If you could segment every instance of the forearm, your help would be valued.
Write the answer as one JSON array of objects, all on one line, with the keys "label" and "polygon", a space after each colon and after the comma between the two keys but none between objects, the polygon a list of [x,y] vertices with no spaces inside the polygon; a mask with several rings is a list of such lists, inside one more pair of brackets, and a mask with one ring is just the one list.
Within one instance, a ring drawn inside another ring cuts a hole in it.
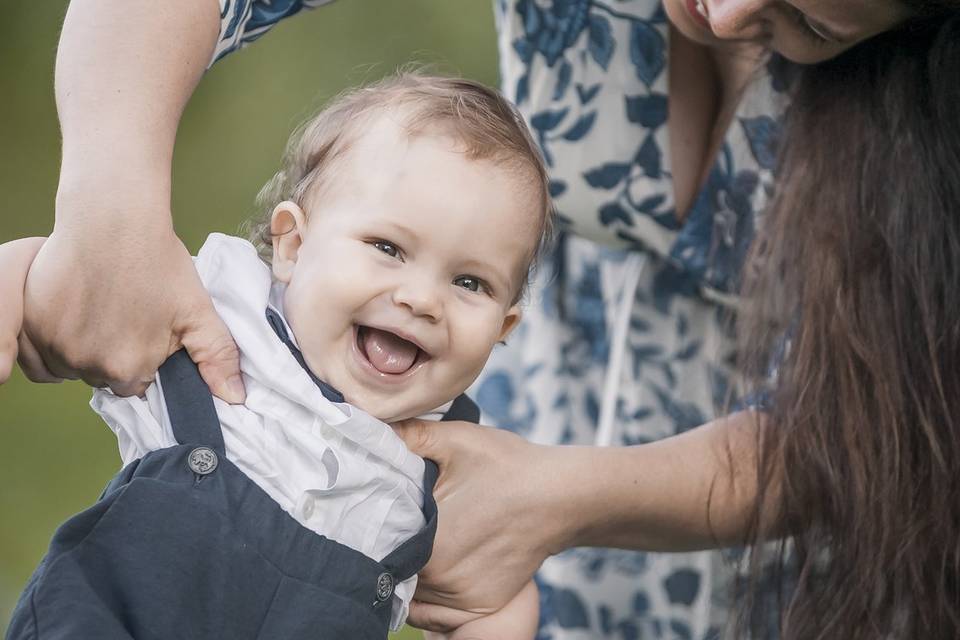
[{"label": "forearm", "polygon": [[679,435],[650,444],[623,448],[557,447],[550,452],[558,486],[564,488],[564,499],[553,507],[560,512],[558,521],[568,523],[562,546],[600,546],[665,551],[684,551],[738,544],[743,541],[757,498],[756,456],[758,419],[756,413],[742,412]]},{"label": "forearm", "polygon": [[[169,216],[163,221],[161,212],[169,212],[171,162],[177,127],[184,108],[211,57],[219,29],[219,14],[216,0],[168,0],[160,3],[143,0],[73,0],[67,13],[58,50],[55,83],[57,105],[63,137],[63,157],[58,199],[108,192],[138,195],[135,203],[124,214],[143,224],[153,223],[170,227]],[[91,203],[92,212],[83,206],[58,207],[57,226],[88,225],[109,214]]]}]

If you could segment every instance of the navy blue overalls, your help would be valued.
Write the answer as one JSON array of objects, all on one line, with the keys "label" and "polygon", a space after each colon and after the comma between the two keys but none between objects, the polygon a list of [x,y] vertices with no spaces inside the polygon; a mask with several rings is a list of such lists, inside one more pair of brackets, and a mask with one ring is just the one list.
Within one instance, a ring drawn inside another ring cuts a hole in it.
[{"label": "navy blue overalls", "polygon": [[178,445],[153,452],[128,465],[109,483],[97,504],[67,521],[56,531],[47,554],[28,583],[14,611],[6,638],[13,640],[210,639],[283,639],[381,640],[387,637],[394,585],[418,573],[430,556],[438,517],[431,491],[437,476],[437,466],[427,460],[424,513],[428,525],[379,562],[303,527],[225,457],[222,433],[210,393],[185,351],[172,355],[159,371],[166,404]]}]

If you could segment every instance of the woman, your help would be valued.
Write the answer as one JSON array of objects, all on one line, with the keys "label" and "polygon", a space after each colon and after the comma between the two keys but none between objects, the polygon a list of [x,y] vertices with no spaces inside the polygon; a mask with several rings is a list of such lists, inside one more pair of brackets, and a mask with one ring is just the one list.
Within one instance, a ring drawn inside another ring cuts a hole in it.
[{"label": "woman", "polygon": [[[451,534],[441,536],[430,581],[447,589],[467,588],[463,573],[502,557],[498,581],[513,584],[509,569],[525,577],[524,563],[579,543],[666,550],[694,549],[737,542],[758,543],[777,534],[790,533],[792,546],[781,545],[771,554],[758,544],[747,563],[749,572],[735,637],[751,629],[755,638],[778,633],[787,638],[956,638],[960,632],[960,326],[956,313],[960,291],[960,122],[954,109],[960,100],[960,6],[920,5],[912,22],[817,66],[801,70],[794,79],[777,195],[758,240],[747,283],[748,312],[741,319],[745,368],[757,391],[767,389],[764,414],[742,413],[659,443],[621,450],[536,448],[476,429],[445,430],[410,424],[402,430],[414,450],[446,463],[437,492]],[[450,612],[424,605],[417,615],[429,625],[456,620]],[[482,549],[464,558],[473,544]]]},{"label": "woman", "polygon": [[[758,0],[590,2],[496,2],[505,88],[525,112],[551,166],[557,208],[576,234],[562,237],[541,280],[542,300],[531,305],[526,333],[506,349],[477,391],[492,420],[542,442],[629,444],[659,439],[709,420],[726,394],[730,341],[716,314],[734,300],[740,263],[771,188],[779,92],[785,87],[768,62],[770,50],[803,64],[828,59],[911,16],[911,9],[893,0],[835,2]],[[99,3],[74,2],[66,21],[58,66],[58,97],[64,133],[64,162],[55,232],[31,273],[34,291],[48,291],[27,303],[25,355],[32,370],[74,375],[133,392],[171,349],[185,343],[223,396],[239,398],[228,386],[230,348],[197,291],[185,253],[169,232],[169,155],[180,112],[217,40],[216,57],[311,2],[221,3],[219,39],[214,37],[216,15],[195,3],[166,3],[160,13],[125,3],[122,13]],[[592,550],[555,560],[543,571],[544,637],[573,638],[605,634],[710,637],[726,613],[711,603],[711,590],[729,583],[715,555],[652,558]],[[695,535],[681,544],[672,539],[638,541],[636,535],[584,537],[550,536],[550,520],[532,523],[518,543],[518,563],[527,569],[573,540],[601,545],[667,549],[705,546]],[[111,313],[125,322],[83,322],[105,314],[96,291],[108,291],[89,246],[107,228],[121,249],[109,258],[125,262],[129,303]],[[98,209],[97,192],[105,177],[135,171],[139,207],[121,213]],[[513,579],[498,583],[468,574],[448,603],[493,606],[502,602]],[[139,345],[124,362],[101,363],[84,349],[103,340]],[[434,569],[449,584],[457,584],[456,573],[443,572],[445,555],[461,574],[476,563],[445,551],[442,537]],[[593,508],[627,507],[635,499],[617,492]],[[714,524],[722,540],[738,541],[736,521]],[[680,459],[688,466],[702,460],[695,437]],[[172,274],[149,273],[149,264],[181,264]],[[68,317],[50,305],[80,310],[62,327],[55,319]],[[588,453],[617,460],[630,461],[628,451]],[[467,524],[467,515],[447,518],[448,528]],[[708,430],[726,443],[727,428]],[[512,516],[514,533],[527,520]],[[512,506],[507,492],[496,509]],[[80,225],[81,211],[98,210]],[[88,149],[111,149],[91,158]]]}]

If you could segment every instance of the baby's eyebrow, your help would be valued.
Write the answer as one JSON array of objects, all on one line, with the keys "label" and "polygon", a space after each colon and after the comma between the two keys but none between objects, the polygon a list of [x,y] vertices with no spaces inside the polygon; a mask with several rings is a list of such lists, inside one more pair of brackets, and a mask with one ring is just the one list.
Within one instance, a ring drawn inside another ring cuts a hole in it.
[{"label": "baby's eyebrow", "polygon": [[499,267],[497,263],[481,259],[468,259],[460,264],[465,270],[474,271],[488,279],[493,280],[492,284],[498,289],[503,289],[505,293],[513,290],[515,283],[513,274],[504,269]]},{"label": "baby's eyebrow", "polygon": [[419,236],[413,229],[397,221],[388,219],[384,220],[377,220],[376,222],[383,227],[391,234],[398,235],[400,240],[406,243],[417,240]]}]

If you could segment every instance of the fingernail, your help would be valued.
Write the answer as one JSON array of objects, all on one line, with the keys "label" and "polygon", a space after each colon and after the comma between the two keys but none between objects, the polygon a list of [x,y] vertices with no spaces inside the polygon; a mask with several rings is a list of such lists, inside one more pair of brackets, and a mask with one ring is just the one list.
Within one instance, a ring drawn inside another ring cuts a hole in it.
[{"label": "fingernail", "polygon": [[242,404],[245,400],[245,388],[240,375],[232,375],[227,380],[226,385],[229,398],[226,400],[232,404]]}]

